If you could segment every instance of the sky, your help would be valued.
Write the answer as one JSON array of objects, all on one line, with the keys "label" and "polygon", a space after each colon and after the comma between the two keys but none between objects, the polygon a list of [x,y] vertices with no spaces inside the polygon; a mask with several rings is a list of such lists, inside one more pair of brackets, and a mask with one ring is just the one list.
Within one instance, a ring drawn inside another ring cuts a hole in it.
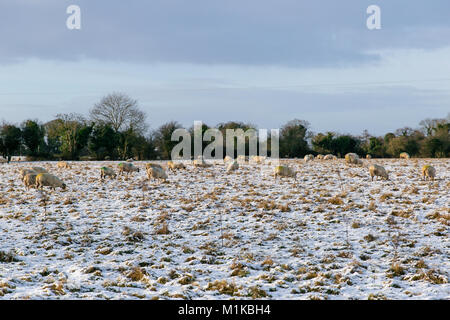
[{"label": "sky", "polygon": [[[290,0],[183,0],[122,1],[118,0],[0,0],[0,120],[19,123],[26,119],[38,119],[43,122],[53,119],[56,114],[75,112],[88,115],[89,109],[105,95],[112,92],[123,92],[138,100],[140,108],[147,113],[150,126],[153,130],[165,122],[174,120],[186,127],[192,126],[195,119],[212,126],[227,121],[244,121],[266,129],[279,128],[288,121],[296,118],[309,121],[314,132],[335,131],[341,133],[360,134],[366,128],[371,134],[380,135],[405,126],[418,127],[420,120],[427,118],[445,118],[450,111],[450,2],[446,0],[421,1],[415,0],[322,0],[312,1]],[[81,10],[81,30],[69,30],[66,25],[68,5],[78,5]],[[381,10],[381,30],[369,30],[366,25],[368,5],[378,5]]]}]

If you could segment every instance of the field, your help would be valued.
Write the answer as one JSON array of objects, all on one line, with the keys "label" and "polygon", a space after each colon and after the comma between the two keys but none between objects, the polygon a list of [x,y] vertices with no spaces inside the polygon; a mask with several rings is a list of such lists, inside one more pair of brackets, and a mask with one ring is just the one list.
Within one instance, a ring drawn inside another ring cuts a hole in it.
[{"label": "field", "polygon": [[[367,167],[349,166],[341,159],[326,161],[283,160],[298,170],[297,181],[289,177],[274,182],[273,164],[242,163],[236,173],[226,174],[224,165],[219,163],[210,168],[195,168],[187,163],[187,169],[169,173],[167,182],[147,181],[144,162],[134,162],[142,170],[125,178],[100,180],[99,167],[106,165],[116,168],[117,162],[70,162],[72,169],[57,169],[56,162],[32,163],[44,167],[64,180],[69,187],[65,190],[47,191],[41,196],[34,188],[27,191],[18,177],[18,170],[33,165],[24,161],[0,165],[0,299],[328,299],[450,299],[450,245],[449,236],[450,214],[450,159],[380,159],[364,160],[366,165],[371,162],[383,165],[390,174],[390,181],[378,180],[371,182]],[[423,181],[419,169],[425,164],[431,164],[438,170],[435,182]]]}]

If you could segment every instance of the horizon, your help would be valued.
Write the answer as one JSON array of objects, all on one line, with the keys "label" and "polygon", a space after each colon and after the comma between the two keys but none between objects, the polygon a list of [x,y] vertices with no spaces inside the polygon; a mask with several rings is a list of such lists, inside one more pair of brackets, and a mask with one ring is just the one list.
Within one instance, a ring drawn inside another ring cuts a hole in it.
[{"label": "horizon", "polygon": [[[56,114],[74,112],[87,115],[90,108],[104,96],[114,91],[123,92],[138,100],[140,108],[146,112],[151,130],[169,121],[175,121],[188,128],[198,119],[211,126],[222,122],[235,121],[254,124],[259,128],[279,128],[289,120],[300,119],[308,121],[313,132],[333,132],[356,135],[366,130],[371,134],[377,136],[405,127],[418,128],[420,121],[428,118],[446,118],[450,104],[450,23],[445,14],[450,8],[450,3],[440,0],[430,4],[419,1],[350,1],[340,4],[325,0],[315,3],[298,3],[294,1],[254,1],[221,3],[199,0],[187,5],[180,1],[123,4],[117,1],[70,1],[42,0],[34,3],[7,0],[0,3],[0,12],[7,14],[0,21],[0,35],[3,41],[0,50],[0,119],[14,123],[34,118],[44,122],[52,120]],[[81,11],[81,30],[69,30],[66,26],[67,6],[77,4]],[[366,8],[372,4],[380,5],[381,13],[381,30],[368,30]]]}]

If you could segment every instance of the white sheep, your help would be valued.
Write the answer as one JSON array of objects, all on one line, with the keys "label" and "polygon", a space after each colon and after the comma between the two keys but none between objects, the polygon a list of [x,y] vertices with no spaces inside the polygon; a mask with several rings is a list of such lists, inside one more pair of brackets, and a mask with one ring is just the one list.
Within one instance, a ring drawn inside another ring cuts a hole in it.
[{"label": "white sheep", "polygon": [[320,154],[319,153],[316,157],[316,159],[321,160],[324,158],[324,155]]},{"label": "white sheep", "polygon": [[107,176],[114,178],[118,177],[117,176],[117,175],[113,169],[108,167],[102,167],[100,168],[101,174],[101,179],[103,179]]},{"label": "white sheep", "polygon": [[361,165],[362,163],[362,161],[360,160],[358,155],[354,153],[348,153],[345,155],[345,159],[346,163],[351,164]]},{"label": "white sheep", "polygon": [[399,157],[402,159],[410,159],[410,155],[408,153],[404,152],[400,153]]},{"label": "white sheep", "polygon": [[21,180],[23,180],[26,175],[30,173],[36,173],[37,175],[37,172],[31,169],[25,169],[23,168],[19,170],[19,175]]},{"label": "white sheep", "polygon": [[265,156],[252,156],[251,159],[251,161],[257,164],[259,164],[264,163],[264,162],[266,158]]},{"label": "white sheep", "polygon": [[159,167],[151,167],[146,170],[148,179],[151,180],[152,178],[166,180],[168,177],[166,173],[163,168]]},{"label": "white sheep", "polygon": [[203,168],[210,167],[213,165],[211,164],[206,162],[201,158],[199,159],[197,159],[193,161],[194,168],[195,167],[201,167]]},{"label": "white sheep", "polygon": [[376,164],[373,164],[369,166],[369,171],[371,178],[372,182],[375,176],[378,176],[384,178],[385,180],[389,180],[389,177],[387,172],[384,167],[381,166]]},{"label": "white sheep", "polygon": [[146,169],[152,168],[154,167],[163,168],[160,164],[152,163],[146,163]]},{"label": "white sheep", "polygon": [[51,174],[47,173],[39,173],[36,177],[36,183],[35,185],[37,189],[43,189],[44,186],[48,186],[55,191],[56,187],[61,187],[63,190],[66,189],[66,184],[57,177]]},{"label": "white sheep", "polygon": [[228,165],[226,171],[228,173],[229,173],[238,169],[239,167],[239,165],[237,161],[235,160],[229,164]]},{"label": "white sheep", "polygon": [[35,187],[36,185],[36,178],[38,174],[35,172],[31,173],[27,173],[23,178],[23,182],[28,191],[30,187]]},{"label": "white sheep", "polygon": [[279,165],[274,168],[274,176],[276,180],[278,176],[293,177],[296,179],[297,172],[292,168],[287,166]]},{"label": "white sheep", "polygon": [[305,155],[304,160],[306,162],[315,160],[314,159],[314,155],[310,154],[306,154],[308,155]]},{"label": "white sheep", "polygon": [[48,173],[48,171],[44,168],[35,166],[30,168],[32,169],[32,170],[38,173]]},{"label": "white sheep", "polygon": [[178,169],[184,169],[186,168],[184,164],[182,162],[178,162],[168,161],[167,166],[169,170],[174,171]]},{"label": "white sheep", "polygon": [[135,166],[132,163],[122,162],[118,164],[119,172],[120,175],[122,175],[124,171],[125,172],[127,173],[127,177],[131,172],[139,172],[140,170],[139,168]]},{"label": "white sheep", "polygon": [[70,169],[70,165],[65,161],[59,161],[57,164],[57,168],[64,169]]},{"label": "white sheep", "polygon": [[430,179],[430,180],[434,181],[436,175],[436,171],[434,167],[430,165],[424,165],[422,168],[422,175],[424,180]]},{"label": "white sheep", "polygon": [[238,155],[237,160],[239,162],[247,162],[249,161],[249,157],[244,155]]},{"label": "white sheep", "polygon": [[224,162],[225,163],[229,162],[234,161],[233,158],[227,155],[226,157],[225,155]]},{"label": "white sheep", "polygon": [[324,156],[323,159],[324,160],[336,160],[337,158],[336,156],[331,154],[328,154]]}]

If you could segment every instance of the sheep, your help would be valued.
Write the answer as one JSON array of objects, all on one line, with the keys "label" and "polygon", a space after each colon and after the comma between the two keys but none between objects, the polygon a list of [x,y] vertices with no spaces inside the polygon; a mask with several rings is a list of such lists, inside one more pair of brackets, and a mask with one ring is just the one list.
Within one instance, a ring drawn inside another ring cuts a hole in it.
[{"label": "sheep", "polygon": [[408,153],[404,152],[400,153],[399,157],[402,159],[410,159],[410,155]]},{"label": "sheep", "polygon": [[48,173],[48,172],[45,168],[39,167],[31,167],[32,170],[38,173]]},{"label": "sheep", "polygon": [[38,173],[36,177],[36,182],[35,187],[38,189],[43,189],[44,186],[48,186],[55,191],[56,187],[61,187],[64,191],[66,188],[66,184],[57,177],[51,174],[47,173]]},{"label": "sheep", "polygon": [[369,172],[371,177],[372,182],[374,177],[374,176],[378,176],[384,178],[385,180],[389,180],[389,176],[384,167],[381,166],[376,164],[372,164],[369,168]]},{"label": "sheep", "polygon": [[239,165],[237,161],[235,159],[234,161],[230,163],[227,167],[226,172],[229,173],[238,169],[239,167]]},{"label": "sheep", "polygon": [[7,163],[9,162],[5,159],[0,157],[0,163]]},{"label": "sheep", "polygon": [[249,157],[244,155],[238,155],[237,160],[239,162],[247,162],[249,161]]},{"label": "sheep", "polygon": [[201,158],[202,159],[197,159],[193,161],[194,168],[195,167],[203,167],[201,168],[211,167],[212,165],[212,164],[207,163]]},{"label": "sheep", "polygon": [[186,168],[184,164],[180,162],[178,162],[168,161],[167,165],[169,170],[174,171],[178,169],[184,169]]},{"label": "sheep", "polygon": [[36,173],[37,175],[37,172],[31,169],[25,169],[23,168],[19,170],[20,179],[23,180],[26,175],[32,173]]},{"label": "sheep", "polygon": [[65,161],[59,161],[57,164],[57,168],[59,168],[70,169],[70,165]]},{"label": "sheep", "polygon": [[430,165],[424,165],[422,168],[422,175],[424,180],[430,179],[430,180],[434,181],[436,173],[436,171],[434,167]]},{"label": "sheep", "polygon": [[125,172],[127,173],[127,177],[128,176],[130,172],[139,172],[140,170],[139,168],[134,166],[132,163],[122,162],[118,164],[119,172],[120,175],[122,175],[124,171]]},{"label": "sheep", "polygon": [[348,153],[345,155],[345,159],[346,163],[350,164],[354,164],[361,165],[362,163],[362,161],[360,160],[358,155],[354,153]]},{"label": "sheep", "polygon": [[337,157],[331,154],[328,154],[324,156],[323,159],[324,160],[336,160],[337,158]]},{"label": "sheep", "polygon": [[252,162],[256,163],[257,164],[265,163],[264,162],[266,157],[262,156],[252,156],[251,158]]},{"label": "sheep", "polygon": [[151,180],[152,178],[166,180],[168,177],[166,173],[163,168],[154,166],[156,167],[151,167],[146,170],[148,179]]},{"label": "sheep", "polygon": [[304,161],[306,162],[315,160],[314,159],[314,155],[310,154],[306,155],[305,154]]},{"label": "sheep", "polygon": [[160,165],[155,163],[146,163],[146,169],[157,167],[162,169],[164,168]]},{"label": "sheep", "polygon": [[370,160],[371,158],[372,160],[372,156],[369,154],[367,154],[366,157],[366,159]]},{"label": "sheep", "polygon": [[279,165],[280,166],[276,166],[274,170],[274,176],[276,180],[278,176],[293,177],[296,179],[297,172],[292,168],[287,166]]},{"label": "sheep", "polygon": [[31,172],[33,173],[28,173],[24,176],[22,181],[24,182],[25,187],[26,187],[28,191],[30,187],[35,187],[36,185],[36,178],[38,174],[35,172]]},{"label": "sheep", "polygon": [[102,167],[100,168],[101,174],[101,179],[103,179],[107,176],[109,176],[115,179],[117,176],[117,175],[112,168],[106,167]]},{"label": "sheep", "polygon": [[322,160],[324,157],[324,155],[320,154],[319,154],[315,157],[319,160]]},{"label": "sheep", "polygon": [[233,158],[227,155],[226,157],[225,155],[224,162],[225,163],[234,161]]}]

